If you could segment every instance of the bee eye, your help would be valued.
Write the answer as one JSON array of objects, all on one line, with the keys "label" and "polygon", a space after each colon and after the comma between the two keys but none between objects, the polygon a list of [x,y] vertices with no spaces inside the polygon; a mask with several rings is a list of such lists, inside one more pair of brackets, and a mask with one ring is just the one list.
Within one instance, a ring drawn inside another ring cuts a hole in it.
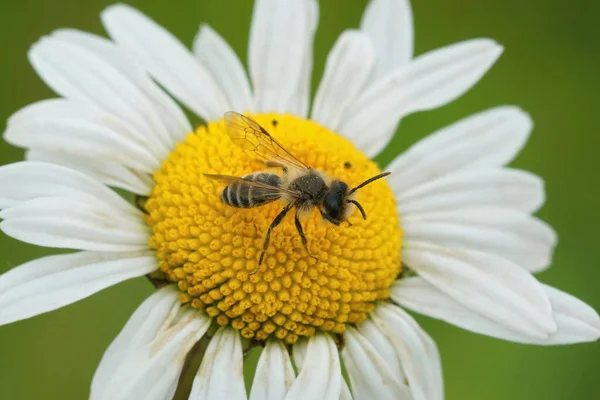
[{"label": "bee eye", "polygon": [[339,181],[333,181],[323,201],[323,206],[326,214],[336,225],[339,224],[342,218],[346,204],[344,203],[345,196],[348,190],[348,186],[346,183]]},{"label": "bee eye", "polygon": [[331,218],[335,220],[339,219],[342,213],[342,204],[340,204],[339,198],[334,195],[328,195],[325,199],[325,211],[327,215]]}]

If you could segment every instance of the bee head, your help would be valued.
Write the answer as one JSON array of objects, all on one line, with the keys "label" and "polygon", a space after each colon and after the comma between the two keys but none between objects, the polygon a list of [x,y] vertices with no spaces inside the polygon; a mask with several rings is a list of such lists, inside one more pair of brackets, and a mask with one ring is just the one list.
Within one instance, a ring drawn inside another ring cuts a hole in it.
[{"label": "bee head", "polygon": [[323,200],[321,213],[323,218],[335,225],[339,225],[349,217],[356,206],[366,221],[366,214],[363,208],[355,198],[356,191],[378,179],[388,176],[391,173],[387,172],[375,176],[368,179],[359,185],[351,189],[345,182],[334,180],[331,184]]},{"label": "bee head", "polygon": [[349,186],[345,182],[334,180],[329,187],[323,199],[322,208],[322,215],[324,219],[336,225],[340,225],[345,218],[345,215],[347,207],[346,199],[347,195],[350,190]]}]

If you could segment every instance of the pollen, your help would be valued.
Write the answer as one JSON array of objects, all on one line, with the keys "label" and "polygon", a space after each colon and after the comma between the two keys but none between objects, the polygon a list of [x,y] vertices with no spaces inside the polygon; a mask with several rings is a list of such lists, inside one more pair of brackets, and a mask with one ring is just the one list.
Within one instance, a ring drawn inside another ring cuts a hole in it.
[{"label": "pollen", "polygon": [[[281,224],[274,229],[262,265],[258,264],[267,228],[285,205],[279,200],[256,208],[241,209],[224,204],[220,195],[226,184],[208,178],[203,174],[219,174],[239,176],[266,169],[265,165],[230,141],[222,120],[201,126],[178,144],[154,175],[155,185],[144,206],[152,233],[149,245],[155,249],[164,279],[178,284],[181,302],[203,310],[220,325],[228,325],[240,331],[243,337],[260,341],[273,337],[290,344],[319,330],[335,333],[343,333],[348,324],[357,324],[366,319],[376,302],[389,297],[389,288],[400,272],[402,234],[393,194],[384,178],[359,190],[356,196],[368,216],[365,221],[356,209],[347,222],[337,226],[324,220],[316,208],[301,221],[308,243],[308,253],[295,227],[293,213],[288,214]],[[382,171],[346,139],[311,121],[285,114],[259,114],[250,116],[265,128],[284,147],[302,162],[353,187]],[[282,174],[282,170],[270,169],[274,173]]]}]

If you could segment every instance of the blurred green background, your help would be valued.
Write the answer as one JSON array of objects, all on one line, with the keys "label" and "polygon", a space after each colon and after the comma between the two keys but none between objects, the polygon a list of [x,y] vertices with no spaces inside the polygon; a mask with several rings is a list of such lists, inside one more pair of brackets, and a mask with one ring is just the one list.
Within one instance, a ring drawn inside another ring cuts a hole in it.
[{"label": "blurred green background", "polygon": [[[496,65],[472,91],[452,104],[435,111],[410,116],[404,120],[396,137],[380,160],[384,164],[412,143],[434,130],[469,114],[499,104],[517,104],[531,113],[536,124],[533,136],[514,165],[540,174],[547,182],[548,203],[538,214],[557,229],[560,240],[553,267],[539,276],[541,280],[576,295],[600,310],[600,266],[598,252],[600,241],[600,134],[599,130],[600,56],[600,2],[589,0],[567,2],[558,0],[423,0],[413,1],[417,54],[461,40],[477,37],[492,37],[506,47],[505,53]],[[136,307],[153,289],[143,278],[123,283],[63,309],[0,328],[0,399],[85,399],[95,367],[103,352]],[[599,387],[600,347],[598,343],[559,347],[538,347],[515,344],[476,335],[425,317],[417,317],[438,343],[443,359],[447,399],[600,399]],[[0,15],[2,60],[0,67],[2,94],[0,98],[0,118],[5,119],[22,106],[53,95],[36,76],[26,59],[27,48],[41,36],[61,27],[72,27],[103,34],[98,13],[112,2],[97,0],[12,0],[2,2]],[[244,60],[253,2],[234,0],[220,1],[187,0],[183,1],[147,0],[130,2],[173,32],[189,46],[200,21],[207,21],[230,42]],[[314,88],[321,75],[327,53],[341,31],[358,25],[366,0],[321,0],[321,24],[316,35],[315,51]],[[49,251],[0,236],[0,273]],[[22,151],[1,142],[0,147],[0,165],[22,159]]]}]

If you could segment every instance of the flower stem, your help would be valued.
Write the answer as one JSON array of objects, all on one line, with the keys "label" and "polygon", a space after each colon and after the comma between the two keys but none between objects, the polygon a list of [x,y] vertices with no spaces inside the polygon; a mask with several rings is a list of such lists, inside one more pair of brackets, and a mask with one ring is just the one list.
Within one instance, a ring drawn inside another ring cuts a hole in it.
[{"label": "flower stem", "polygon": [[186,400],[189,398],[192,388],[194,378],[201,364],[210,340],[207,336],[204,336],[193,346],[187,355],[180,375],[175,393],[174,392],[173,400]]}]

